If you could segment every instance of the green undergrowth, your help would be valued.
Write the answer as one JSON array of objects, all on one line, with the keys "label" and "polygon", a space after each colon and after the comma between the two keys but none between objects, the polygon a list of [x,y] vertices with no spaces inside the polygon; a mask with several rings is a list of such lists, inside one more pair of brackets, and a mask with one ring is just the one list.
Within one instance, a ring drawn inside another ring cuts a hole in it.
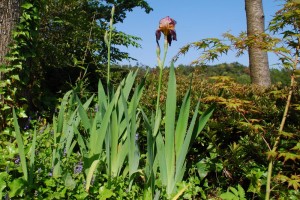
[{"label": "green undergrowth", "polygon": [[[299,89],[295,88],[289,113],[284,132],[278,133],[278,125],[282,117],[288,90],[274,85],[269,90],[263,90],[257,87],[239,84],[227,77],[213,77],[205,80],[195,73],[190,84],[190,76],[177,75],[177,98],[179,106],[187,89],[191,83],[191,107],[196,106],[199,97],[201,102],[199,112],[204,111],[212,102],[216,102],[216,109],[204,130],[195,140],[188,153],[186,168],[182,181],[177,185],[178,191],[182,191],[180,198],[187,199],[229,199],[234,196],[240,199],[262,199],[265,193],[267,167],[270,151],[268,145],[272,144],[277,136],[281,134],[282,140],[276,153],[276,159],[272,181],[274,185],[272,193],[274,198],[285,199],[298,199],[299,179],[299,133],[300,127],[299,120]],[[141,118],[140,125],[134,135],[140,154],[138,167],[129,177],[128,158],[124,159],[123,167],[116,171],[120,175],[109,177],[107,159],[103,151],[100,156],[93,174],[87,179],[89,167],[84,166],[85,159],[96,160],[91,153],[89,158],[84,156],[82,143],[89,145],[85,139],[92,130],[92,119],[96,119],[97,112],[102,109],[98,102],[100,96],[91,97],[92,99],[82,102],[82,113],[73,115],[80,103],[75,94],[69,94],[62,102],[57,116],[52,123],[41,118],[37,119],[30,119],[29,127],[20,127],[20,132],[16,129],[10,135],[2,134],[0,145],[1,156],[0,189],[0,197],[39,199],[41,198],[54,199],[68,198],[85,199],[147,199],[145,188],[147,184],[147,177],[143,169],[146,165],[147,143],[147,133]],[[138,108],[149,114],[155,105],[156,95],[153,89],[156,85],[156,73],[151,73],[146,77],[144,91]],[[85,116],[88,121],[67,127],[62,133],[57,127],[62,125],[59,118],[72,121]],[[166,189],[158,176],[154,186],[162,198],[167,198]],[[161,105],[166,99],[167,77],[163,76],[161,99]],[[61,138],[65,132],[74,131],[73,139],[68,142],[68,138]],[[190,118],[196,111],[190,110]],[[223,90],[223,95],[219,96],[219,90]],[[119,141],[119,145],[126,144],[121,142],[123,135]],[[87,191],[87,180],[89,181],[89,188]],[[161,125],[166,122],[162,118]],[[19,143],[23,140],[23,148]],[[134,98],[134,92],[129,94]],[[91,123],[90,129],[86,123]],[[20,138],[15,141],[14,137]],[[28,170],[26,177],[24,173]]]}]

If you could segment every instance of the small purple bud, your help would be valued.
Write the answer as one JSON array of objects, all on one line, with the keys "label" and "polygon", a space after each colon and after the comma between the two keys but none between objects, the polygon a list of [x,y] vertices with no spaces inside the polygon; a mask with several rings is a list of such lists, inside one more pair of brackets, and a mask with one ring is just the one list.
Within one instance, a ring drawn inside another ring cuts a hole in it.
[{"label": "small purple bud", "polygon": [[74,173],[77,174],[81,173],[83,168],[83,163],[80,161],[74,168]]},{"label": "small purple bud", "polygon": [[15,164],[19,164],[20,162],[20,157],[18,156],[14,162]]}]

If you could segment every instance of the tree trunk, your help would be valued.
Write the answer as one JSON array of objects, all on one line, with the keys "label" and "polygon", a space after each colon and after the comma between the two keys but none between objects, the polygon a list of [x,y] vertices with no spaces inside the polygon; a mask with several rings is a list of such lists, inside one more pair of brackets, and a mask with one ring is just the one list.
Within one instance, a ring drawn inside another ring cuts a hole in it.
[{"label": "tree trunk", "polygon": [[[0,67],[9,65],[9,64],[8,60],[4,57],[8,54],[9,50],[9,45],[12,41],[12,31],[19,19],[20,15],[20,4],[22,0],[0,0]],[[0,132],[4,127],[4,123],[6,119],[5,114],[4,116],[2,112],[0,112]],[[1,83],[4,79],[4,74],[3,74],[0,69],[0,87],[3,87]],[[0,105],[4,105],[4,99],[2,94],[0,92]],[[0,88],[1,91],[3,89],[1,88]]]},{"label": "tree trunk", "polygon": [[20,16],[20,1],[22,0],[1,0],[0,3],[0,65],[7,64],[8,64],[8,62],[5,58],[6,54],[8,53],[9,49],[8,45],[11,43],[11,34],[13,29],[15,25],[18,21]]},{"label": "tree trunk", "polygon": [[[249,61],[250,73],[252,84],[261,85],[259,86],[269,87],[271,84],[270,72],[269,69],[268,56],[267,52],[263,50],[254,44],[254,45],[249,46]],[[259,36],[262,33],[264,33],[265,26],[264,23],[264,15],[263,11],[262,0],[245,0],[245,4],[247,23],[247,33],[248,37],[255,35]]]},{"label": "tree trunk", "polygon": [[8,64],[8,63],[5,58],[5,57],[9,50],[8,45],[10,44],[11,40],[11,34],[13,29],[15,25],[18,21],[20,16],[20,1],[22,0],[1,0],[0,3],[0,65],[4,64]]}]

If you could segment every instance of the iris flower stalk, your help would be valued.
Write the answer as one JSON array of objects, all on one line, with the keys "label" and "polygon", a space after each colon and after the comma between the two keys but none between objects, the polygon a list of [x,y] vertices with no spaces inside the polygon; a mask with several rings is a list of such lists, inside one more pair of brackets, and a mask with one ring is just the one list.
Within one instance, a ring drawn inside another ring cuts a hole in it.
[{"label": "iris flower stalk", "polygon": [[[159,74],[159,79],[157,91],[157,99],[155,117],[155,124],[160,124],[160,108],[159,106],[161,89],[162,75],[165,61],[168,49],[168,46],[171,45],[172,40],[177,40],[176,35],[175,29],[176,21],[168,16],[159,21],[159,27],[156,31],[155,36],[156,34],[156,40],[157,46],[156,50],[158,65],[160,71]],[[151,195],[150,199],[153,199],[154,194],[155,182],[155,177],[153,169],[154,159],[154,154],[155,142],[154,142],[157,134],[157,130],[154,124],[154,129],[152,133],[153,134],[147,135],[148,153],[147,152],[149,170],[150,174],[149,175],[149,181],[147,185],[149,184],[150,194]],[[160,55],[161,53],[161,49],[159,44],[159,40],[161,36],[161,33],[165,34],[164,35],[164,52],[163,59],[162,61]]]},{"label": "iris flower stalk", "polygon": [[111,65],[110,61],[111,55],[111,48],[112,32],[114,28],[113,25],[113,18],[115,10],[115,6],[113,6],[111,12],[111,17],[109,25],[109,30],[105,32],[104,40],[107,46],[108,53],[107,54],[107,61],[108,59],[107,68],[107,85],[108,99],[109,101],[110,96],[109,92],[110,82],[110,71]]},{"label": "iris flower stalk", "polygon": [[[172,40],[177,40],[177,38],[175,30],[176,21],[168,16],[160,20],[159,24],[159,28],[156,31],[156,38],[157,48],[156,50],[158,65],[160,71],[159,76],[158,93],[157,97],[156,112],[156,117],[158,114],[159,105],[161,89],[162,75],[165,61],[168,49],[168,46],[172,46],[171,45]],[[160,37],[162,32],[164,36],[164,50],[163,59],[161,62],[160,53],[161,55],[161,50],[158,40],[159,42]]]}]

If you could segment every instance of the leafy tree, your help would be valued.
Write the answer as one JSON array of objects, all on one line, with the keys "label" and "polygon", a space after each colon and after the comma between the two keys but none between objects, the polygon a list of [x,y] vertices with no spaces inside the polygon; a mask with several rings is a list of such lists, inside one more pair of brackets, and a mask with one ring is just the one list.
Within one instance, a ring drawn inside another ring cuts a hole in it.
[{"label": "leafy tree", "polygon": [[[63,92],[67,90],[79,80],[98,81],[99,77],[104,77],[105,73],[102,70],[102,66],[106,64],[107,50],[104,40],[105,33],[108,29],[110,15],[112,6],[116,7],[114,18],[114,23],[122,23],[126,17],[126,13],[131,11],[136,7],[140,7],[148,13],[153,9],[143,0],[100,1],[92,0],[23,0],[22,10],[20,22],[14,34],[14,48],[10,51],[9,59],[13,61],[10,67],[6,67],[6,76],[10,85],[9,87],[1,85],[1,89],[10,90],[5,92],[10,98],[10,104],[8,104],[7,109],[13,106],[23,107],[26,111],[46,110],[44,111],[54,110],[53,107],[57,101],[58,91]],[[140,38],[118,31],[114,28],[112,38],[111,60],[115,61],[123,59],[133,59],[125,52],[121,52],[116,45],[134,46],[139,47],[138,41]],[[78,84],[79,88],[85,87],[85,82]]]},{"label": "leafy tree", "polygon": [[268,87],[271,85],[270,73],[269,71],[268,56],[266,51],[264,51],[255,44],[258,42],[254,40],[263,40],[260,34],[264,33],[265,28],[264,25],[264,16],[262,4],[262,0],[245,0],[245,5],[247,21],[247,33],[248,37],[254,37],[253,44],[249,45],[249,56],[250,74],[252,83],[263,86]]},{"label": "leafy tree", "polygon": [[[59,67],[72,66],[78,61],[84,61],[85,65],[92,64],[97,65],[97,64],[106,62],[106,56],[107,52],[103,38],[106,30],[108,29],[108,24],[110,16],[110,11],[113,4],[116,7],[114,19],[115,23],[123,22],[126,17],[126,12],[131,11],[135,7],[141,7],[148,13],[152,10],[145,1],[140,0],[130,1],[126,0],[118,1],[110,1],[82,0],[70,0],[66,1],[58,0],[45,0],[45,6],[41,12],[40,36],[39,40],[40,44],[40,59],[43,64],[47,66]],[[113,46],[118,45],[123,45],[127,46],[132,45],[138,47],[140,46],[136,41],[141,39],[115,30],[113,36]],[[112,60],[114,61],[129,58],[128,54],[119,50],[115,46],[112,50]],[[51,62],[48,62],[50,58]]]},{"label": "leafy tree", "polygon": [[[74,84],[78,77],[83,78],[84,70],[88,70],[88,78],[90,82],[97,82],[99,78],[105,76],[105,72],[102,70],[107,60],[107,48],[104,41],[104,37],[105,33],[108,29],[109,22],[112,5],[115,5],[114,23],[121,23],[125,20],[127,12],[131,12],[136,7],[143,8],[147,14],[153,9],[143,0],[137,0],[131,1],[127,0],[117,1],[108,0],[104,1],[88,0],[45,0],[44,5],[41,9],[41,21],[39,30],[38,47],[38,52],[36,60],[36,65],[42,66],[42,74],[40,74],[41,80],[43,80],[41,84],[43,88],[48,88],[52,94],[69,87],[69,83]],[[119,61],[123,59],[133,59],[125,52],[120,51],[117,46],[128,46],[141,47],[138,43],[139,38],[114,29],[112,37],[111,62]]]}]

